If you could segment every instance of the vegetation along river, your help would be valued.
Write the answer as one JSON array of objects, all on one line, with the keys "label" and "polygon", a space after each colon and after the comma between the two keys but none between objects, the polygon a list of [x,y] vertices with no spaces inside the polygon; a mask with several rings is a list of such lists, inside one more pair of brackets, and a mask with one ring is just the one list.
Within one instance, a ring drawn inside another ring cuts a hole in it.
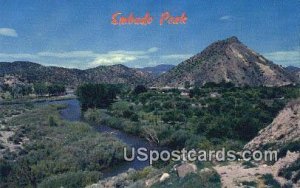
[{"label": "vegetation along river", "polygon": [[[130,135],[124,132],[112,128],[105,125],[100,125],[98,126],[94,126],[95,130],[102,133],[109,133],[113,134],[119,139],[126,144],[131,147],[137,148],[142,147],[146,148],[149,150],[153,149],[160,150],[161,148],[152,144],[151,144],[146,140],[142,138],[132,135]],[[56,104],[66,104],[67,106],[66,108],[60,111],[61,117],[66,120],[71,121],[82,121],[81,110],[79,101],[76,99],[71,99],[69,100],[56,101],[44,102],[40,103],[41,105]],[[125,172],[130,168],[132,168],[138,170],[143,168],[149,165],[149,161],[140,161],[136,159],[130,162],[126,162],[116,166],[116,167],[103,171],[103,176],[105,177],[109,177],[114,176],[120,173]]]}]

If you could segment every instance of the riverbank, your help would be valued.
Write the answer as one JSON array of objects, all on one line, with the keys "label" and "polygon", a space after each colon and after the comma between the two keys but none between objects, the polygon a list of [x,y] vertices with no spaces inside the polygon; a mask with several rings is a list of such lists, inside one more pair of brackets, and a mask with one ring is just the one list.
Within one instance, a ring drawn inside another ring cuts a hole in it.
[{"label": "riverbank", "polygon": [[[138,148],[143,147],[149,150],[159,150],[163,149],[156,145],[147,141],[147,140],[143,138],[108,126],[102,123],[102,121],[96,121],[92,122],[86,117],[82,120],[82,114],[79,101],[75,99],[70,100],[60,101],[47,102],[43,104],[62,104],[68,106],[60,111],[61,118],[70,121],[80,121],[85,123],[89,123],[93,130],[100,133],[110,134],[112,135],[128,146],[132,148]],[[123,173],[132,168],[136,170],[140,170],[148,166],[149,166],[149,161],[140,161],[136,159],[129,162],[125,162],[114,167],[105,169],[103,172],[103,178],[106,178],[118,175],[118,174]],[[106,110],[102,109],[96,111],[101,111],[101,115],[97,113],[91,118],[98,119],[96,118],[104,117],[109,118],[110,116],[106,114]],[[123,156],[123,150],[122,153]]]},{"label": "riverbank", "polygon": [[68,94],[68,95],[59,96],[45,97],[41,97],[25,98],[10,100],[0,100],[0,105],[10,105],[15,104],[32,103],[48,102],[55,101],[60,101],[73,99],[77,99],[77,96],[72,94]]}]

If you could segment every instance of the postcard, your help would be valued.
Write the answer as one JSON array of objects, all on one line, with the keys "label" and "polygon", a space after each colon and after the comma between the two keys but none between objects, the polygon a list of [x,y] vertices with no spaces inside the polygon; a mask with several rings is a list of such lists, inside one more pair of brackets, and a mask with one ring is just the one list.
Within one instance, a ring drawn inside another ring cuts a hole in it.
[{"label": "postcard", "polygon": [[300,2],[296,0],[213,0],[10,0],[0,0],[0,187],[95,188],[145,188],[183,187],[194,188],[204,187],[215,188],[252,187],[300,187],[300,24]]}]

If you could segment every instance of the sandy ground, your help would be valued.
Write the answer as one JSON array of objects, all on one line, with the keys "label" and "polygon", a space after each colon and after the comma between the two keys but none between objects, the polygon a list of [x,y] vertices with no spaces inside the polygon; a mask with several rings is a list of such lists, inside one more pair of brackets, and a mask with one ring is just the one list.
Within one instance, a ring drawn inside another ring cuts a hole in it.
[{"label": "sandy ground", "polygon": [[[294,153],[288,152],[287,156],[283,158],[278,160],[274,165],[270,166],[263,164],[259,165],[256,167],[251,168],[247,168],[240,163],[236,162],[233,162],[228,165],[224,166],[215,166],[214,169],[218,172],[221,177],[222,185],[222,187],[226,188],[239,187],[246,187],[241,184],[241,182],[249,182],[253,181],[257,182],[259,188],[260,187],[264,187],[263,184],[262,180],[258,179],[264,174],[272,174],[275,179],[282,185],[284,185],[287,181],[287,180],[283,178],[278,176],[278,174],[279,170],[295,161],[300,158],[300,153],[298,152],[292,152]],[[300,186],[300,185],[295,185],[295,188],[296,187]]]},{"label": "sandy ground", "polygon": [[[16,128],[14,127],[10,127],[10,130],[5,129],[7,125],[1,125],[0,123],[0,142],[3,147],[4,145],[4,149],[1,149],[0,152],[0,158],[4,157],[3,156],[3,152],[8,149],[11,152],[17,151],[20,148],[22,148],[22,143],[27,141],[29,139],[27,138],[22,138],[22,142],[20,144],[16,144],[11,141],[9,141],[9,138],[15,134]],[[18,115],[13,115],[9,117],[4,118],[3,120],[6,122],[7,122],[16,117],[20,115],[20,114]]]},{"label": "sandy ground", "polygon": [[20,147],[20,145],[17,145],[12,142],[8,141],[8,138],[14,135],[15,134],[14,131],[0,131],[1,136],[0,137],[0,141],[2,144],[4,146],[10,150],[11,151],[15,151],[17,147]]}]

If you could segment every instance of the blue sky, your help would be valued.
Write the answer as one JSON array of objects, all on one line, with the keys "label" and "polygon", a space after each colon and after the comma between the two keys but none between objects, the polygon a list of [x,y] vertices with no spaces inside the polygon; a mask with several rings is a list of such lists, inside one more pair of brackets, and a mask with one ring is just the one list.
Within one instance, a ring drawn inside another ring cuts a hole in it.
[{"label": "blue sky", "polygon": [[[191,56],[202,51],[207,46],[214,41],[224,39],[231,36],[236,36],[245,44],[252,49],[264,55],[271,60],[278,64],[300,66],[300,0],[283,1],[275,0],[217,0],[213,1],[189,0],[63,0],[0,0],[0,61],[28,60],[46,65],[51,65],[84,69],[100,65],[123,64],[133,67],[153,66],[159,64],[177,64]],[[152,24],[147,26],[133,25],[116,26],[111,24],[111,14],[121,11],[125,17],[132,13],[138,17],[144,16],[148,11],[154,19]],[[165,11],[169,11],[172,15],[177,16],[186,11],[189,21],[184,25],[159,25],[160,15]]]}]

